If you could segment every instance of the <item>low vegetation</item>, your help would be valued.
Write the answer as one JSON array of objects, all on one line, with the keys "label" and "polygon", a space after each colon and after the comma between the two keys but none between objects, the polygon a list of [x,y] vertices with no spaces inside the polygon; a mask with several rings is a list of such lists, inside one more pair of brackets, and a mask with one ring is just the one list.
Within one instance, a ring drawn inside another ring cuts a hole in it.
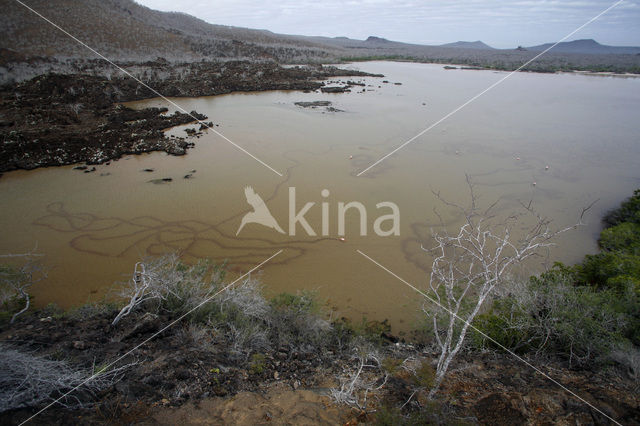
[{"label": "low vegetation", "polygon": [[[636,190],[633,196],[604,218],[605,228],[601,233],[599,242],[602,252],[592,255],[587,255],[582,262],[571,267],[558,263],[550,270],[523,283],[516,283],[511,286],[509,295],[496,300],[489,312],[480,315],[474,323],[477,327],[502,345],[519,353],[533,354],[564,359],[571,365],[590,367],[600,366],[614,361],[628,368],[630,373],[636,377],[640,369],[637,353],[640,342],[640,190]],[[475,344],[486,347],[494,345],[482,336],[475,335]]]},{"label": "low vegetation", "polygon": [[46,277],[45,271],[41,263],[39,262],[41,254],[36,253],[36,249],[28,253],[4,255],[0,258],[15,260],[10,264],[0,264],[0,323],[6,321],[13,323],[19,315],[27,311],[31,304],[31,297],[29,293],[29,288],[34,284]]},{"label": "low vegetation", "polygon": [[[328,367],[351,347],[349,343],[357,333],[342,322],[336,328],[324,318],[324,312],[313,293],[280,294],[270,300],[264,298],[260,283],[254,279],[245,279],[231,287],[225,280],[225,266],[203,260],[190,265],[181,262],[177,255],[170,254],[136,263],[131,280],[121,284],[119,294],[120,305],[116,310],[112,302],[87,305],[64,312],[52,307],[36,312],[36,318],[27,314],[24,319],[29,325],[8,324],[14,312],[22,310],[20,287],[16,285],[5,286],[3,309],[5,313],[1,331],[12,330],[0,349],[3,362],[0,373],[0,412],[40,406],[63,396],[59,403],[66,407],[84,407],[103,404],[108,395],[122,392],[140,381],[157,383],[160,390],[183,400],[187,388],[193,394],[195,381],[204,389],[200,393],[228,394],[254,385],[241,385],[237,379],[246,373],[251,383],[272,380],[274,376],[296,383],[312,374],[316,366],[324,364]],[[134,345],[130,343],[121,346],[118,342],[151,340],[155,342],[153,351],[158,359],[164,359],[166,364],[159,372],[138,363],[138,354],[126,352]],[[156,389],[147,387],[135,394],[135,399],[156,398]],[[211,365],[204,370],[184,371],[181,366],[192,356],[191,364]],[[6,281],[10,284],[27,282],[25,278],[12,273]],[[42,342],[34,345],[32,333],[33,328],[46,330],[34,331]],[[112,386],[126,373],[125,385]],[[165,330],[164,326],[173,322],[174,326]],[[184,387],[176,386],[176,382],[184,381]],[[77,386],[77,391],[66,395]]]},{"label": "low vegetation", "polygon": [[[82,407],[87,396],[95,397],[97,393],[104,390],[118,381],[125,372],[127,366],[102,372],[97,365],[87,369],[83,369],[70,365],[67,361],[49,359],[35,354],[0,345],[0,354],[2,358],[0,365],[0,412],[23,407],[37,406],[41,404],[55,402],[67,408],[73,408]],[[66,394],[74,388],[80,388],[80,392],[85,394],[80,397],[73,393]]]},{"label": "low vegetation", "polygon": [[296,295],[287,293],[278,295],[270,301],[264,298],[260,283],[253,279],[246,279],[234,286],[229,287],[225,282],[225,267],[201,260],[193,265],[185,265],[174,253],[136,264],[132,279],[123,286],[122,297],[129,301],[114,319],[113,325],[117,325],[120,320],[127,315],[161,314],[173,319],[181,318],[196,329],[207,329],[209,334],[225,340],[230,356],[245,360],[257,353],[282,349],[304,353],[319,353],[334,346],[333,340],[340,339],[342,333],[337,333],[328,321],[322,319],[323,314],[313,294],[307,291]]},{"label": "low vegetation", "polygon": [[[339,58],[344,62],[385,61],[399,61],[425,63],[455,64],[472,69],[488,69],[506,71],[516,70],[540,52],[522,52],[514,50],[474,50],[428,46],[418,46],[413,48],[381,49],[374,55],[362,48],[362,54],[354,54]],[[580,71],[589,72],[640,74],[640,62],[637,55],[599,55],[570,53],[554,53],[550,52],[524,67],[521,71],[543,73],[570,72]]]}]

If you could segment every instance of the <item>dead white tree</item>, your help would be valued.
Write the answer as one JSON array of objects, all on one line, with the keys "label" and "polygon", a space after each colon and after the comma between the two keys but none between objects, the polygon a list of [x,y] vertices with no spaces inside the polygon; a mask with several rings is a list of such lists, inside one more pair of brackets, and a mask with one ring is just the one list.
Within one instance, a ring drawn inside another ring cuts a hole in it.
[{"label": "dead white tree", "polygon": [[122,318],[148,302],[157,302],[158,309],[163,301],[171,300],[177,305],[181,306],[186,310],[198,305],[202,300],[206,300],[215,291],[223,273],[223,269],[214,267],[212,273],[208,276],[208,265],[198,263],[190,267],[181,263],[178,254],[173,253],[136,263],[132,276],[128,283],[123,286],[120,296],[127,301],[125,305],[114,319],[111,325],[116,325]]},{"label": "dead white tree", "polygon": [[[388,378],[388,374],[382,367],[382,356],[374,349],[365,344],[364,346],[354,348],[356,353],[354,357],[357,362],[357,367],[352,371],[340,379],[340,387],[331,389],[331,396],[337,403],[348,405],[363,412],[367,412],[368,402],[369,396],[374,392],[382,388],[387,382]],[[378,376],[383,372],[383,377]]]},{"label": "dead white tree", "polygon": [[[436,245],[431,249],[421,248],[435,255],[429,282],[430,298],[436,306],[424,307],[423,311],[432,318],[436,344],[440,354],[437,363],[434,384],[429,394],[431,399],[438,390],[451,362],[463,346],[467,331],[483,305],[497,288],[503,285],[512,269],[531,257],[541,255],[542,251],[553,245],[554,237],[580,225],[582,218],[590,206],[584,209],[577,224],[562,229],[554,230],[550,227],[551,221],[537,214],[530,204],[521,204],[522,212],[501,219],[492,213],[498,202],[493,203],[487,210],[481,210],[477,204],[477,198],[471,178],[466,176],[471,198],[470,206],[466,208],[445,200],[436,192],[436,197],[446,205],[458,209],[464,217],[464,222],[457,234],[451,235],[445,230],[432,234]],[[513,235],[516,227],[520,228],[515,234],[523,235],[518,238]]]},{"label": "dead white tree", "polygon": [[182,275],[177,270],[179,259],[176,254],[170,254],[145,262],[136,262],[132,276],[129,282],[131,284],[124,287],[121,293],[122,298],[128,299],[128,303],[124,306],[112,322],[112,325],[116,325],[123,317],[129,314],[138,307],[151,300],[161,301],[166,299],[169,295],[177,295],[175,290],[177,285],[182,279]]},{"label": "dead white tree", "polygon": [[[79,397],[75,394],[63,394],[68,391],[77,387],[93,396],[119,381],[128,369],[137,363],[137,361],[111,368],[98,368],[94,366],[90,369],[80,368],[65,361],[50,359],[37,354],[0,344],[0,401],[0,412],[15,409],[34,406],[51,401],[68,408],[82,407],[84,405]],[[60,400],[55,400],[59,395],[64,395]]]}]

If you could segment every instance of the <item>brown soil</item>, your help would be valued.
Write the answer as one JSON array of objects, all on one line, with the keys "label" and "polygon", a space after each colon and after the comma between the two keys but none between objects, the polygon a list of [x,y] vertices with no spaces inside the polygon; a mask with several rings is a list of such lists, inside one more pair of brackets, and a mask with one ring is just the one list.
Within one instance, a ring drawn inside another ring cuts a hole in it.
[{"label": "brown soil", "polygon": [[329,425],[344,424],[354,417],[348,408],[333,405],[330,398],[318,391],[312,390],[293,390],[283,385],[275,385],[265,393],[247,392],[242,392],[230,398],[215,398],[204,400],[198,403],[189,403],[179,408],[160,408],[152,411],[147,419],[140,422],[141,425],[221,425],[225,424],[244,425],[279,424],[304,425]]}]

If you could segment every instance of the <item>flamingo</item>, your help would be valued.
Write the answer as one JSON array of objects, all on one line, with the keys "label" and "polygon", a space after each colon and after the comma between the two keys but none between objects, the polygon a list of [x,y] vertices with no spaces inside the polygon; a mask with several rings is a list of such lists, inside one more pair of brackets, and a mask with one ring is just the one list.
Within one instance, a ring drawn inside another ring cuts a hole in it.
[{"label": "flamingo", "polygon": [[257,194],[251,186],[247,186],[244,191],[247,202],[252,206],[254,211],[248,213],[242,218],[240,226],[236,233],[236,237],[244,226],[249,223],[257,223],[273,229],[284,235],[285,232],[279,225],[268,209],[261,197]]}]

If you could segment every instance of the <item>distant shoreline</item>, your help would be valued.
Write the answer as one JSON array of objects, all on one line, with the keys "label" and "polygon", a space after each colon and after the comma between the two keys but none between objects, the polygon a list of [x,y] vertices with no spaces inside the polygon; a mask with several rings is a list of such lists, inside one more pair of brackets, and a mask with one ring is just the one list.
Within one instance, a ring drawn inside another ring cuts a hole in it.
[{"label": "distant shoreline", "polygon": [[[521,64],[514,66],[506,66],[498,67],[485,65],[479,62],[468,63],[453,61],[440,61],[436,59],[429,59],[389,56],[381,56],[379,57],[345,57],[337,64],[342,64],[377,61],[406,62],[439,65],[453,67],[458,69],[475,70],[500,71],[510,72],[518,69]],[[585,69],[574,68],[556,67],[549,65],[539,65],[534,62],[523,69],[519,72],[529,72],[545,74],[575,74],[592,75],[609,76],[636,77],[640,76],[640,67],[631,67],[633,71],[629,70],[621,71],[614,71],[602,70],[602,66],[586,66]]]},{"label": "distant shoreline", "polygon": [[[165,61],[155,61],[139,66],[136,79],[113,75],[109,64],[104,68],[101,62],[92,63],[93,67],[76,68],[67,72],[57,73],[50,71],[21,82],[0,86],[0,109],[4,114],[0,122],[0,135],[5,141],[0,150],[0,173],[14,170],[85,163],[90,166],[116,160],[125,155],[156,151],[163,151],[173,155],[183,155],[192,147],[199,131],[214,125],[201,122],[209,118],[194,111],[188,113],[178,112],[170,116],[162,115],[166,110],[151,108],[134,111],[120,103],[156,97],[158,92],[168,97],[186,97],[220,95],[240,91],[292,90],[307,91],[323,89],[322,80],[333,77],[346,77],[381,76],[354,70],[346,70],[328,66],[312,66],[285,68],[271,62],[230,61],[221,63],[195,63],[171,64]],[[196,126],[187,138],[168,138],[163,134],[164,129],[183,124],[192,124]],[[95,167],[80,166],[85,173],[95,172]],[[332,91],[347,90],[345,86]],[[157,92],[153,92],[147,88],[152,86]],[[144,87],[139,81],[149,85]]]}]

